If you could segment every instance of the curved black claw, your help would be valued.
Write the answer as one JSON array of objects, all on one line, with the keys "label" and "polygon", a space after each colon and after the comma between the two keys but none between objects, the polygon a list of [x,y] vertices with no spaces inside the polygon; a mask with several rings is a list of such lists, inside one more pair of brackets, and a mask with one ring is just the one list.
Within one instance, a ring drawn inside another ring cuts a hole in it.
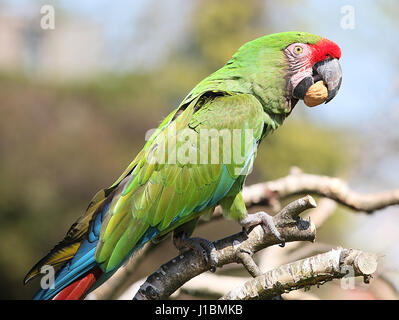
[{"label": "curved black claw", "polygon": [[183,235],[173,237],[173,242],[175,246],[181,253],[192,249],[204,259],[206,265],[210,267],[210,272],[215,272],[218,263],[218,259],[216,249],[212,242],[206,239],[197,237],[190,238],[186,238],[183,233]]},{"label": "curved black claw", "polygon": [[266,233],[270,233],[276,237],[281,243],[279,244],[280,248],[285,246],[285,240],[280,234],[275,225],[272,217],[266,213],[264,212],[257,212],[259,213],[251,214],[247,214],[247,215],[244,219],[240,221],[240,224],[246,229],[250,228],[252,226],[256,225],[261,224],[263,228]]}]

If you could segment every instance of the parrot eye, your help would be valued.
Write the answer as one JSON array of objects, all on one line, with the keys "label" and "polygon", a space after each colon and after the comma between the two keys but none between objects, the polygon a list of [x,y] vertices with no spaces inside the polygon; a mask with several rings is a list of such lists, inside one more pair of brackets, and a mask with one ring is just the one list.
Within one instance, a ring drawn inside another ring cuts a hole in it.
[{"label": "parrot eye", "polygon": [[303,52],[303,48],[300,46],[295,46],[294,49],[294,53],[298,55],[302,53]]}]

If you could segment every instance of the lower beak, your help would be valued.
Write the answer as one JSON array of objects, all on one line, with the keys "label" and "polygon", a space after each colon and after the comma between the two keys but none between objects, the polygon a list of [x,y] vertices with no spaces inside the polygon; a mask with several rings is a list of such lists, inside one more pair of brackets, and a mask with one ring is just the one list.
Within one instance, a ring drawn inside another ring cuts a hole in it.
[{"label": "lower beak", "polygon": [[294,90],[293,94],[294,98],[299,99],[304,99],[306,93],[310,86],[311,86],[318,81],[322,80],[326,86],[328,91],[328,96],[324,103],[327,103],[335,97],[339,90],[342,80],[342,72],[341,67],[337,59],[330,59],[332,58],[316,63],[313,67],[313,72],[312,76],[304,77]]}]

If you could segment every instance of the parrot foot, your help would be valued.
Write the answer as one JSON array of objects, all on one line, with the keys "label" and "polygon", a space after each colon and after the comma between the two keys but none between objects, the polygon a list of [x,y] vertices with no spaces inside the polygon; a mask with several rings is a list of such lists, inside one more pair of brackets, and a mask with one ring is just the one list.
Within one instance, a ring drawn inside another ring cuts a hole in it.
[{"label": "parrot foot", "polygon": [[196,237],[189,238],[183,233],[173,236],[173,242],[176,248],[182,253],[187,251],[191,249],[193,250],[203,258],[207,266],[210,266],[210,271],[215,273],[218,262],[218,259],[216,249],[213,243],[207,239]]},{"label": "parrot foot", "polygon": [[285,239],[281,236],[274,223],[272,216],[271,216],[264,212],[259,212],[257,213],[251,214],[247,214],[247,215],[244,219],[240,221],[240,225],[247,231],[251,227],[255,225],[261,224],[265,232],[266,233],[270,233],[276,237],[276,238],[282,243],[278,245],[283,248],[285,245]]}]

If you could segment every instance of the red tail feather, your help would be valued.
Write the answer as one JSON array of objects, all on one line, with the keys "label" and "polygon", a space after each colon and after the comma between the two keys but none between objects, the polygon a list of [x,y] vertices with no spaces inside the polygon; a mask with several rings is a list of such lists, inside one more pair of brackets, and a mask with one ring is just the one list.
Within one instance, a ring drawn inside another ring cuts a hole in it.
[{"label": "red tail feather", "polygon": [[96,267],[76,280],[66,287],[55,296],[54,295],[53,300],[80,300],[84,298],[90,289],[101,275],[102,273],[100,268]]}]

